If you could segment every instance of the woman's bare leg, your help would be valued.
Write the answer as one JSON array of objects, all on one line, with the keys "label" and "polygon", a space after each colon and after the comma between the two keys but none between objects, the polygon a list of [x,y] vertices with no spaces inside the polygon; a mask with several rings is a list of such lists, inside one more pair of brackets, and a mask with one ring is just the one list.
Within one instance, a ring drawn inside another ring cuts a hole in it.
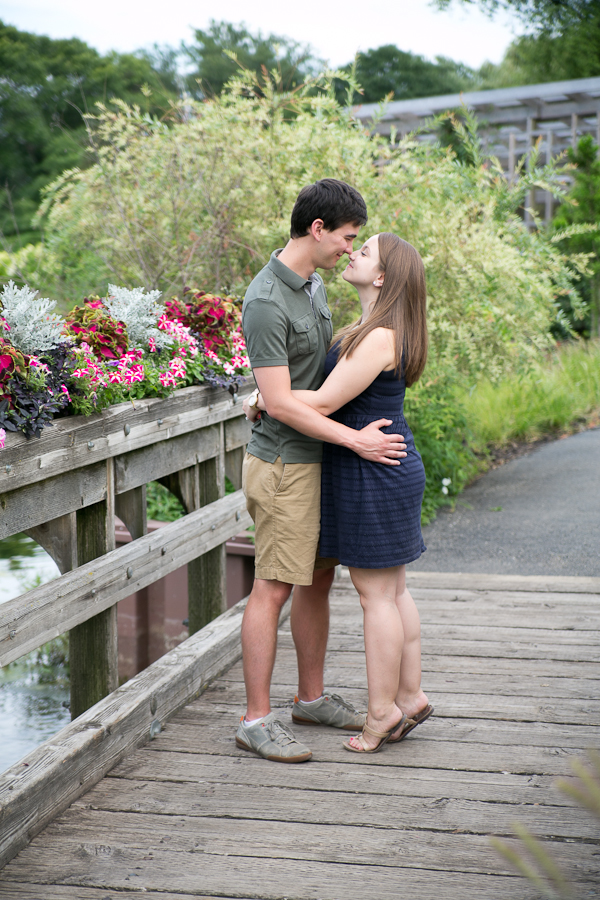
[{"label": "woman's bare leg", "polygon": [[[367,724],[378,732],[388,731],[401,717],[402,713],[395,701],[398,691],[402,650],[404,639],[403,623],[397,602],[398,567],[386,569],[365,569],[349,568],[351,578],[359,594],[364,616],[364,634],[369,698]],[[366,732],[363,736],[351,738],[350,743],[358,748],[362,746],[373,747],[380,741]]]},{"label": "woman's bare leg", "polygon": [[419,613],[412,597],[406,586],[406,570],[404,565],[399,568],[396,589],[396,605],[402,621],[404,636],[404,642],[400,670],[399,685],[395,700],[397,705],[409,717],[421,711],[428,703],[427,697],[421,689],[421,633]]}]

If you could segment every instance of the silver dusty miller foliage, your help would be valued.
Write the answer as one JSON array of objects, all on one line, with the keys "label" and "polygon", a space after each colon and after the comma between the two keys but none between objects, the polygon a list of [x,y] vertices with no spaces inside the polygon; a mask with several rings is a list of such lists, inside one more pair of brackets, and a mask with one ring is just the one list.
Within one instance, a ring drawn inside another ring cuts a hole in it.
[{"label": "silver dusty miller foliage", "polygon": [[125,324],[130,345],[137,347],[147,348],[149,339],[153,338],[158,348],[171,345],[173,341],[167,334],[156,327],[158,318],[164,313],[164,307],[158,302],[162,291],[154,290],[146,293],[142,287],[130,289],[109,284],[108,289],[109,296],[103,301],[112,317]]},{"label": "silver dusty miller foliage", "polygon": [[43,353],[54,348],[59,344],[64,323],[60,316],[51,312],[57,303],[46,298],[36,299],[38,292],[32,290],[26,285],[18,289],[11,279],[5,286],[0,296],[1,309],[0,314],[10,329],[5,331],[0,322],[0,329],[13,346],[27,355]]}]

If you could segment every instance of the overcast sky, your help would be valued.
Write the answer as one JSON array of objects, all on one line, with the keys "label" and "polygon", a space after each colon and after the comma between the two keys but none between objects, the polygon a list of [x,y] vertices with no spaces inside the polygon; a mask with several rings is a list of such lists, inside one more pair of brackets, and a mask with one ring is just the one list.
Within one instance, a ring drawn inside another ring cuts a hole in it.
[{"label": "overcast sky", "polygon": [[237,23],[244,22],[253,33],[258,30],[290,37],[302,43],[310,43],[320,56],[334,66],[341,65],[352,59],[356,52],[390,43],[432,59],[439,54],[478,68],[486,59],[497,63],[517,31],[516,23],[503,14],[491,20],[475,9],[459,6],[445,13],[434,11],[426,0],[379,0],[375,3],[353,0],[335,3],[330,0],[295,0],[275,3],[271,0],[228,0],[220,5],[201,0],[171,0],[165,4],[148,0],[104,0],[97,2],[80,0],[0,0],[0,19],[21,29],[58,38],[79,37],[103,53],[111,49],[127,52],[158,43],[178,46],[181,41],[191,41],[194,28],[206,28],[211,18]]}]

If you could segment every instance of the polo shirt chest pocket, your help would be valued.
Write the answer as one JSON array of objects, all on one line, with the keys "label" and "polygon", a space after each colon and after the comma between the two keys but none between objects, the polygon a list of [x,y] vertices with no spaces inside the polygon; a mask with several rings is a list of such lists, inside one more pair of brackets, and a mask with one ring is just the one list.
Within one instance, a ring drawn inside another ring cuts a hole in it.
[{"label": "polo shirt chest pocket", "polygon": [[296,348],[299,355],[303,355],[314,352],[318,349],[318,342],[319,338],[316,320],[312,312],[292,322],[292,326],[295,336]]},{"label": "polo shirt chest pocket", "polygon": [[332,314],[329,308],[324,306],[325,307],[319,307],[318,311],[322,319],[322,323],[323,331],[327,345],[332,339],[333,335]]}]

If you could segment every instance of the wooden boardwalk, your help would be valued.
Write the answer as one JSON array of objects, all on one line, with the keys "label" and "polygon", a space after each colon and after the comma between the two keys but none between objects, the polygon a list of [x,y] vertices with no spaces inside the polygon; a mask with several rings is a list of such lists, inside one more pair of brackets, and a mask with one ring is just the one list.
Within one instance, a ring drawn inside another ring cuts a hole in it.
[{"label": "wooden boardwalk", "polygon": [[[600,853],[597,821],[554,787],[556,777],[570,774],[570,761],[591,747],[600,748],[600,688],[598,611],[600,579],[571,579],[503,579],[499,577],[421,575],[411,580],[423,621],[424,683],[436,715],[402,743],[373,756],[350,755],[342,747],[342,733],[323,728],[296,729],[315,751],[311,763],[289,766],[264,761],[235,748],[234,731],[245,699],[240,662],[236,664],[195,701],[176,714],[157,738],[131,755],[42,832],[0,872],[0,899],[11,900],[111,900],[138,892],[152,900],[190,900],[197,897],[345,900],[414,898],[418,900],[518,900],[540,896],[490,847],[488,835],[511,836],[511,823],[517,819],[542,838],[580,897],[600,897]],[[352,586],[344,579],[337,582],[332,595],[332,624],[326,675],[327,685],[363,705],[366,701],[361,612]],[[295,655],[287,621],[282,626],[272,699],[287,722],[295,686]]]}]

